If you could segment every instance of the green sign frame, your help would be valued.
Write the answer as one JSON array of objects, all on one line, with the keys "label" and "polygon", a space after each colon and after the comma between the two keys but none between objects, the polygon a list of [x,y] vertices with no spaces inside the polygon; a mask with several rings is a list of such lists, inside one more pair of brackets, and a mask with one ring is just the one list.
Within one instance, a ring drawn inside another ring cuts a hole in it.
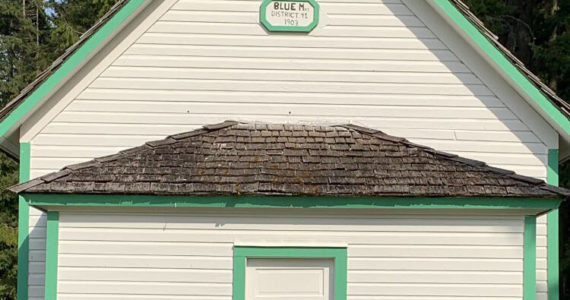
[{"label": "green sign frame", "polygon": [[[267,30],[273,32],[310,32],[319,24],[320,7],[316,0],[263,0],[263,1],[260,7],[260,21]],[[282,26],[272,25],[267,19],[266,12],[267,6],[275,2],[302,2],[309,3],[313,8],[313,21],[309,25],[305,26]]]}]

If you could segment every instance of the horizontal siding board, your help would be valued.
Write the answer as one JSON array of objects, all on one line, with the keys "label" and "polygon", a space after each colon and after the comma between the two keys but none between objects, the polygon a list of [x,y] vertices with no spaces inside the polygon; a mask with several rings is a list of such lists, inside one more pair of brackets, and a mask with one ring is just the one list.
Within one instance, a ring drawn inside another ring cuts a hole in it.
[{"label": "horizontal siding board", "polygon": [[[309,48],[292,48],[287,50],[287,57],[294,59],[311,59],[315,60],[328,59],[336,59],[352,61],[357,60],[400,61],[431,61],[456,62],[460,60],[449,50],[427,50],[402,49],[395,51],[392,49],[343,49],[333,48],[329,49]],[[137,44],[133,44],[124,54],[131,56],[138,55],[149,56],[204,57],[224,57],[257,58],[282,58],[283,56],[279,54],[282,49],[281,47],[262,47],[232,46],[214,45],[210,46],[190,45]]]},{"label": "horizontal siding board", "polygon": [[427,73],[381,72],[359,72],[349,71],[345,72],[331,71],[309,71],[287,70],[260,70],[220,69],[179,68],[141,67],[121,67],[117,66],[108,68],[101,76],[101,78],[139,78],[188,79],[219,80],[231,80],[237,78],[241,80],[272,81],[277,81],[281,82],[284,80],[302,82],[306,81],[315,82],[341,82],[364,83],[423,83],[446,84],[481,84],[480,80],[472,74],[435,73],[431,74]]},{"label": "horizontal siding board", "polygon": [[45,250],[30,250],[29,252],[29,256],[30,266],[35,262],[41,262],[41,263],[45,262]]},{"label": "horizontal siding board", "polygon": [[477,119],[494,120],[498,116],[506,120],[517,120],[511,111],[505,108],[496,108],[492,109],[478,108],[427,107],[371,106],[311,105],[304,105],[301,110],[298,105],[284,104],[230,104],[167,102],[157,103],[86,100],[76,101],[68,107],[68,112],[104,112],[129,113],[184,114],[195,114],[200,115],[207,114],[209,110],[215,109],[220,114],[234,114],[239,115],[240,111],[247,112],[251,115],[262,115],[269,112],[278,115],[286,115],[309,116],[317,114],[317,110],[322,116],[341,117],[352,114],[371,117],[381,115],[404,118],[425,118],[431,116],[441,119],[457,119],[459,114],[470,119]]},{"label": "horizontal siding board", "polygon": [[381,28],[382,27],[406,27],[410,28],[415,27],[420,27],[425,28],[425,25],[415,16],[379,16],[375,15],[371,16],[363,15],[344,15],[328,14],[328,19],[327,21],[329,25],[342,26],[365,26]]},{"label": "horizontal siding board", "polygon": [[[528,131],[522,132],[508,131],[497,133],[498,132],[468,131],[456,131],[455,135],[458,140],[470,140],[487,141],[491,142],[496,141],[513,142],[536,143],[542,143],[533,133]],[[544,160],[543,163],[547,163]]]},{"label": "horizontal siding board", "polygon": [[[504,108],[505,106],[495,96],[482,96],[476,97],[472,96],[428,95],[417,95],[405,94],[399,95],[365,94],[343,95],[289,92],[291,93],[233,92],[195,91],[183,91],[161,90],[145,91],[122,89],[96,89],[90,88],[78,95],[77,100],[110,100],[123,102],[132,101],[139,101],[152,102],[157,101],[194,103],[192,102],[215,103],[270,103],[293,104],[319,104],[353,106],[365,105],[392,106],[447,107],[468,107],[491,108]],[[515,127],[515,131],[521,127]]]},{"label": "horizontal siding board", "polygon": [[119,252],[135,255],[163,255],[165,256],[174,255],[178,256],[182,255],[193,256],[211,256],[226,257],[231,256],[233,252],[231,243],[183,243],[169,242],[159,243],[154,241],[140,242],[131,242],[75,241],[61,241],[59,245],[59,251],[60,255],[71,254],[111,254]]},{"label": "horizontal siding board", "polygon": [[[188,34],[225,34],[249,36],[267,36],[267,31],[258,24],[201,22],[160,21],[148,30],[149,33],[162,33],[175,34],[179,33]],[[410,28],[404,27],[388,27],[360,26],[327,26],[319,30],[319,36],[326,37],[342,37],[393,38],[413,39],[417,38],[426,39],[434,39],[435,37],[431,31],[424,27],[414,27]]]},{"label": "horizontal siding board", "polygon": [[[174,73],[179,68],[237,69],[258,70],[297,70],[320,71],[349,71],[372,72],[412,72],[432,74],[433,73],[451,73],[455,74],[470,73],[466,66],[460,62],[449,61],[444,63],[433,61],[396,61],[368,59],[349,60],[329,59],[307,59],[301,58],[292,60],[287,58],[211,57],[177,56],[122,55],[114,64],[114,66],[135,67],[152,67],[173,68]],[[90,87],[100,87],[96,80]],[[355,89],[351,89],[355,94],[360,92]],[[282,80],[283,84],[290,82]],[[131,79],[127,77],[123,80]],[[241,79],[237,76],[236,80]]]},{"label": "horizontal siding board", "polygon": [[176,295],[199,296],[218,296],[231,295],[232,289],[231,283],[217,284],[219,283],[187,283],[189,282],[179,283],[135,282],[121,281],[123,282],[99,281],[86,281],[82,282],[76,281],[68,281],[60,280],[58,287],[58,294],[74,293],[97,294],[137,294],[150,295],[154,294],[161,295]]},{"label": "horizontal siding board", "polygon": [[504,258],[506,259],[490,258],[485,259],[479,258],[411,258],[407,257],[401,258],[370,258],[350,258],[350,262],[349,269],[356,271],[431,271],[444,269],[444,271],[489,271],[520,272],[521,268],[522,259],[518,258]]},{"label": "horizontal siding board", "polygon": [[523,279],[523,275],[520,271],[515,273],[500,271],[502,272],[482,271],[477,272],[457,271],[451,271],[447,270],[443,271],[401,271],[397,270],[383,271],[378,271],[350,271],[348,275],[348,283],[400,283],[404,282],[425,284],[423,283],[446,283],[451,282],[462,283],[485,284],[519,284]]},{"label": "horizontal siding board", "polygon": [[421,40],[417,39],[379,38],[360,38],[356,37],[344,38],[323,37],[313,36],[303,39],[296,37],[285,35],[276,35],[269,38],[266,36],[238,36],[218,34],[197,34],[155,33],[146,33],[139,38],[138,44],[182,45],[223,46],[240,46],[263,47],[298,47],[299,43],[303,42],[303,48],[323,48],[327,49],[331,48],[344,49],[419,49],[442,50],[449,50],[439,39],[425,39]]},{"label": "horizontal siding board", "polygon": [[435,296],[497,296],[514,297],[519,296],[522,292],[522,285],[509,285],[505,284],[501,285],[465,284],[425,284],[403,283],[399,284],[391,283],[378,284],[378,283],[371,284],[367,283],[352,283],[347,286],[350,295],[360,295],[364,296],[379,295],[393,296],[396,293],[402,296],[423,296],[427,294]]},{"label": "horizontal siding board", "polygon": [[[43,134],[36,139],[37,145],[59,145],[63,146],[65,145],[69,146],[78,145],[105,146],[111,146],[115,147],[119,146],[123,146],[127,147],[133,145],[141,145],[148,141],[149,141],[148,136],[110,136],[104,135],[105,138],[97,138],[97,136],[91,135],[69,135]],[[157,140],[162,137],[155,136],[149,140]]]},{"label": "horizontal siding board", "polygon": [[119,295],[101,294],[85,294],[80,292],[78,293],[68,293],[59,295],[58,299],[65,300],[72,300],[95,299],[118,300],[126,299],[147,300],[170,300],[174,299],[195,300],[230,300],[233,298],[230,296],[205,296],[201,295],[199,296],[177,295],[170,295],[166,296],[154,295],[132,294],[133,295],[123,294]]},{"label": "horizontal siding board", "polygon": [[41,237],[42,238],[30,238],[29,241],[29,249],[32,250],[45,250],[45,246],[46,242],[45,238]]},{"label": "horizontal siding board", "polygon": [[173,256],[149,255],[139,256],[130,254],[126,255],[106,254],[68,254],[60,257],[58,262],[60,267],[80,267],[84,268],[109,267],[121,268],[144,269],[174,269],[219,270],[232,270],[232,257],[194,256]]},{"label": "horizontal siding board", "polygon": [[523,258],[522,247],[514,246],[446,246],[427,245],[415,246],[381,245],[351,245],[349,252],[350,257],[404,257],[415,258],[420,257],[443,258]]},{"label": "horizontal siding board", "polygon": [[180,231],[162,230],[123,230],[114,229],[110,232],[102,229],[62,229],[60,231],[60,240],[65,241],[104,241],[127,242],[143,242],[149,239],[158,242],[202,242],[206,243],[225,242],[229,240],[249,239],[262,240],[270,242],[279,239],[295,239],[304,242],[309,242],[318,238],[325,239],[332,243],[341,243],[350,239],[352,243],[382,245],[433,245],[435,240],[440,245],[492,245],[523,246],[523,236],[519,233],[508,234],[478,233],[472,233],[467,237],[462,233],[442,233],[388,232],[366,232],[362,233],[349,231],[335,231],[331,232],[302,230],[302,232],[294,231],[284,231],[252,232],[248,230],[217,231],[191,230]]},{"label": "horizontal siding board", "polygon": [[[174,90],[228,91],[249,91],[282,92],[329,93],[366,94],[375,93],[398,94],[443,95],[466,95],[489,96],[494,95],[485,85],[475,84],[468,85],[450,84],[376,83],[322,82],[315,83],[311,82],[275,82],[268,80],[261,81],[245,80],[168,79],[128,78],[106,78],[98,79],[91,84],[93,88],[135,89],[144,90],[153,90],[157,89]],[[346,92],[352,90],[354,92]]]},{"label": "horizontal siding board", "polygon": [[148,269],[140,268],[140,269],[108,267],[98,267],[94,268],[86,267],[59,267],[58,272],[58,279],[64,281],[75,281],[78,277],[83,281],[112,281],[119,282],[128,278],[129,281],[144,282],[170,282],[175,283],[179,282],[192,283],[227,283],[232,281],[232,270],[185,269],[155,269]]}]

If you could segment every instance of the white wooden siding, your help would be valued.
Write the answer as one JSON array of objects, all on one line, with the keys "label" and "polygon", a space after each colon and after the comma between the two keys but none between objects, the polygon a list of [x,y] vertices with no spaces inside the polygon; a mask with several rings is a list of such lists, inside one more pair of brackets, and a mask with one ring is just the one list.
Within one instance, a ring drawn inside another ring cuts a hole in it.
[{"label": "white wooden siding", "polygon": [[[32,124],[24,126],[23,138],[32,142],[32,176],[37,177],[70,164],[138,145],[148,141],[226,119],[250,121],[324,123],[356,123],[376,128],[446,151],[454,152],[535,177],[544,178],[547,150],[554,147],[555,132],[531,109],[527,112],[540,121],[530,127],[497,94],[501,89],[491,88],[478,72],[456,53],[455,45],[438,36],[439,29],[429,28],[423,18],[399,0],[372,1],[330,0],[321,1],[321,23],[311,34],[267,33],[258,22],[259,0],[171,0],[155,9],[161,13],[149,11],[147,20],[136,28],[121,33],[113,47],[105,50],[105,56],[73,84],[83,87],[60,96],[59,104],[40,112]],[[525,102],[521,97],[510,101]],[[535,134],[545,131],[546,135]]]},{"label": "white wooden siding", "polygon": [[[258,23],[259,0],[166,0],[143,12],[133,23],[139,24],[125,29],[72,80],[51,98],[45,106],[22,126],[21,141],[31,142],[31,177],[35,178],[74,163],[109,154],[175,133],[191,130],[202,125],[232,119],[247,121],[319,123],[355,123],[374,128],[430,146],[545,180],[548,148],[558,148],[556,133],[515,91],[456,34],[440,25],[429,6],[417,8],[421,1],[379,0],[321,0],[320,25],[310,34],[266,33]],[[30,296],[41,300],[44,241],[42,224],[29,241],[36,247],[30,251]],[[546,257],[546,241],[538,243],[538,260],[539,298],[546,296]],[[34,221],[40,212],[33,210],[29,229],[35,232]],[[546,231],[539,230],[539,241],[546,239]],[[546,223],[545,218],[539,218],[539,228]]]},{"label": "white wooden siding", "polygon": [[339,216],[331,218],[328,214],[298,217],[287,215],[272,215],[267,211],[260,213],[263,217],[234,212],[226,215],[190,215],[102,214],[62,212],[60,216],[58,286],[58,299],[115,299],[124,298],[151,299],[232,299],[232,259],[234,243],[247,244],[272,243],[308,245],[348,244],[348,295],[350,299],[522,299],[523,217],[464,216],[460,217],[408,215],[400,216]]}]

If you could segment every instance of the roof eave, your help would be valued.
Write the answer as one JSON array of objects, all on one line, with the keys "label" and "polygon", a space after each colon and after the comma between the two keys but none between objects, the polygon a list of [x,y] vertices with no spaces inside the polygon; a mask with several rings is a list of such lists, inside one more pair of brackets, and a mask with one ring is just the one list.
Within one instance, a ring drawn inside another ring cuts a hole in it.
[{"label": "roof eave", "polygon": [[[476,25],[474,20],[468,19],[458,7],[463,2],[455,0],[435,0],[426,2],[449,24],[488,62],[493,66],[496,71],[518,92],[538,114],[544,118],[549,125],[553,127],[563,140],[570,143],[570,120],[561,110],[568,105],[543,83],[520,62],[516,66],[512,60],[519,61],[508,50],[499,44],[492,41],[486,35],[481,32],[481,24]],[[550,97],[554,97],[560,107],[553,103]]]},{"label": "roof eave", "polygon": [[117,3],[115,8],[102,18],[99,23],[86,32],[76,44],[72,46],[46,70],[42,73],[15,98],[4,107],[0,112],[0,150],[5,152],[9,155],[13,155],[10,145],[6,144],[6,138],[17,132],[23,123],[31,116],[60,88],[75,74],[96,54],[97,50],[103,47],[134,17],[143,9],[151,3],[151,1],[139,0],[125,0]]}]

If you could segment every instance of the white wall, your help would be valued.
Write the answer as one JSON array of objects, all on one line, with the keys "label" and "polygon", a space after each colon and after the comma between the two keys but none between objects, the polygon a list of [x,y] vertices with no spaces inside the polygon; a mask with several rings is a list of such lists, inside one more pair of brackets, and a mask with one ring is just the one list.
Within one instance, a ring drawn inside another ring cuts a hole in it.
[{"label": "white wall", "polygon": [[[175,133],[191,130],[205,124],[231,119],[250,121],[322,123],[356,123],[408,138],[415,142],[513,170],[521,174],[545,179],[548,148],[558,148],[555,131],[473,51],[469,52],[468,44],[450,30],[440,26],[431,8],[411,5],[422,1],[378,0],[322,0],[320,25],[310,34],[267,33],[258,23],[259,0],[166,0],[154,3],[90,62],[39,111],[22,126],[21,141],[31,142],[31,178],[37,177],[59,169],[66,165],[109,154]],[[43,266],[43,222],[31,237],[30,268],[30,295],[41,297],[43,278],[39,273]],[[545,219],[539,219],[538,292],[546,290],[546,258],[539,255],[546,252]],[[31,210],[31,225],[40,215],[39,211]]]},{"label": "white wall", "polygon": [[[310,34],[267,33],[258,22],[259,1],[215,0],[169,0],[160,7],[162,14],[153,14],[138,27],[122,34],[98,64],[92,64],[86,72],[72,83],[76,86],[52,99],[58,104],[41,111],[23,129],[23,139],[32,143],[32,177],[37,177],[65,166],[141,144],[147,141],[228,119],[278,122],[341,123],[351,122],[381,129],[391,134],[409,138],[416,142],[477,159],[527,175],[544,178],[547,149],[556,147],[554,130],[528,106],[526,113],[538,121],[524,123],[513,109],[497,96],[503,89],[490,87],[475,70],[483,68],[477,64],[470,67],[405,5],[397,0],[377,1],[321,0],[321,24]],[[523,99],[507,99],[522,106]]]},{"label": "white wall", "polygon": [[74,212],[62,212],[60,216],[58,286],[58,299],[232,299],[232,259],[234,242],[240,245],[348,245],[348,297],[355,300],[416,299],[499,299],[506,300],[522,298],[523,242],[523,217],[511,216],[495,217],[491,216],[391,215],[343,215],[331,216],[331,213],[291,217],[291,211],[287,214],[273,214],[268,211],[244,214],[234,210],[227,214],[174,215],[157,213],[101,214]]}]

